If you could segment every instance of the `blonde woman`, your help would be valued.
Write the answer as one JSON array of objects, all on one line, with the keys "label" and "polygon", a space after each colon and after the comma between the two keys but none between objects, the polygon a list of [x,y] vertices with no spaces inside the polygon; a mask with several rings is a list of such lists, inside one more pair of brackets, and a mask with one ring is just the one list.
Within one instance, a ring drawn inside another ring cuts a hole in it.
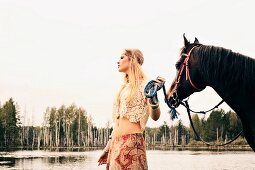
[{"label": "blonde woman", "polygon": [[[145,99],[144,94],[144,87],[146,84],[145,80],[145,76],[141,67],[144,61],[142,52],[138,49],[125,49],[117,63],[119,72],[124,73],[124,82],[117,94],[113,109],[113,120],[114,124],[113,131],[111,137],[98,161],[99,165],[107,163],[106,169],[115,170],[127,169],[138,170],[144,170],[148,169],[146,155],[146,149],[145,142],[143,136],[143,132],[145,128],[149,115],[155,121],[159,119],[160,115],[160,109],[158,104],[151,105],[150,99]],[[155,80],[158,84],[165,81],[163,78],[159,78]]]}]

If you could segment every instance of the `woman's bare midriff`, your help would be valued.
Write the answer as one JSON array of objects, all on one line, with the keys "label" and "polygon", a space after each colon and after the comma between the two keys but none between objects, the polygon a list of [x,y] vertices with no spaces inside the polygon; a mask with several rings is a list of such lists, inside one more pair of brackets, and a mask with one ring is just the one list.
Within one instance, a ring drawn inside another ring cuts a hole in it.
[{"label": "woman's bare midriff", "polygon": [[124,118],[119,118],[116,123],[115,126],[115,135],[118,136],[125,135],[125,134],[142,133],[142,128],[141,130],[140,124],[139,122],[135,123],[129,121],[127,118],[123,117]]}]

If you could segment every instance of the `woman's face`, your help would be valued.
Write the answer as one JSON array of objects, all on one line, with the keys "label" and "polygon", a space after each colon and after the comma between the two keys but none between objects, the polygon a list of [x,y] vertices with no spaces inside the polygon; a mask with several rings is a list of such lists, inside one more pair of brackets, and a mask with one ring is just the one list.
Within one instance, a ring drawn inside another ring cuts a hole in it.
[{"label": "woman's face", "polygon": [[130,61],[129,57],[123,53],[120,58],[118,62],[117,61],[118,67],[119,72],[122,72],[128,74],[129,69]]}]

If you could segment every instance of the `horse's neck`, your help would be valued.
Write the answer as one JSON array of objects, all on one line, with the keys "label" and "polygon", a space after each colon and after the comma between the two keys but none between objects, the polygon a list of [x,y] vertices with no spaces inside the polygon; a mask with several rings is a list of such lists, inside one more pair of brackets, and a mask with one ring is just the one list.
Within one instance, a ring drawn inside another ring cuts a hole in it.
[{"label": "horse's neck", "polygon": [[[243,101],[241,102],[246,102],[245,99],[246,101],[245,95],[243,89],[239,89],[241,88],[236,85],[240,84],[240,82],[232,82],[232,84],[228,83],[227,77],[226,76],[223,80],[222,76],[207,75],[205,79],[206,79],[206,85],[212,87],[223,100],[233,109],[237,111],[238,110],[242,110],[242,108],[244,105],[243,103],[241,106],[240,102],[240,98],[242,98]],[[211,64],[215,64],[215,68],[218,68],[218,63],[213,63]]]},{"label": "horse's neck", "polygon": [[226,49],[215,47],[210,48],[205,45],[203,53],[197,53],[202,56],[198,57],[200,61],[200,67],[201,78],[205,81],[206,85],[211,87],[225,100],[232,109],[246,110],[254,105],[253,103],[255,96],[255,60],[246,56],[236,53],[230,51]]}]

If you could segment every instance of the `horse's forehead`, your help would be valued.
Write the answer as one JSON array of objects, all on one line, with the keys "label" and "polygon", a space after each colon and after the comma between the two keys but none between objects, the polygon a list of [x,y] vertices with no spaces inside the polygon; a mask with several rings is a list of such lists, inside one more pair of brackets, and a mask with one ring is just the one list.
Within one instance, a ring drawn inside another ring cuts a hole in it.
[{"label": "horse's forehead", "polygon": [[186,48],[185,45],[182,49],[182,51],[184,51],[189,52],[193,47],[197,46],[201,46],[203,44],[194,43],[189,44]]},{"label": "horse's forehead", "polygon": [[198,44],[193,44],[195,43],[191,44],[187,47],[186,48],[186,52],[189,52],[193,47],[197,45]]}]

